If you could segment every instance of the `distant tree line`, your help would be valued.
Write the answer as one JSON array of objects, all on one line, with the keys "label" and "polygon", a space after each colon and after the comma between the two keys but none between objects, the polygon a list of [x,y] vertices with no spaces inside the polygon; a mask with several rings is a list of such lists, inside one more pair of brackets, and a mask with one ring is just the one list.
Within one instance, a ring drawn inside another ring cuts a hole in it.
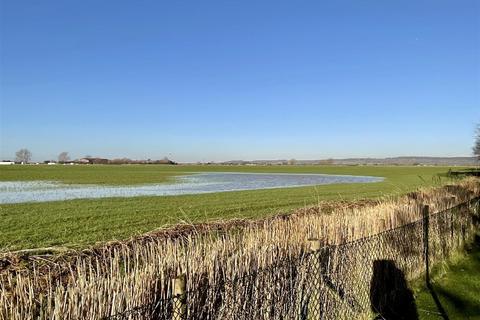
[{"label": "distant tree line", "polygon": [[110,164],[168,164],[173,165],[177,164],[177,163],[165,157],[165,158],[158,160],[146,159],[148,160],[133,160],[128,158],[124,158],[108,160],[109,165]]},{"label": "distant tree line", "polygon": [[75,163],[86,164],[119,164],[117,165],[124,164],[163,164],[176,165],[177,163],[165,157],[165,158],[158,160],[147,159],[145,160],[135,160],[127,158],[123,158],[111,159],[95,157],[88,156],[74,161]]},{"label": "distant tree line", "polygon": [[[68,152],[64,151],[59,154],[57,158],[59,163],[65,164],[65,163],[88,164],[166,164],[173,165],[178,164],[171,160],[166,157],[162,159],[158,160],[147,159],[145,160],[134,160],[127,158],[110,159],[95,157],[88,155],[82,158],[74,160],[71,160]],[[32,153],[26,148],[22,148],[15,153],[15,163],[23,164],[27,164],[31,162],[32,157]],[[48,160],[43,163],[56,163],[52,160]]]}]

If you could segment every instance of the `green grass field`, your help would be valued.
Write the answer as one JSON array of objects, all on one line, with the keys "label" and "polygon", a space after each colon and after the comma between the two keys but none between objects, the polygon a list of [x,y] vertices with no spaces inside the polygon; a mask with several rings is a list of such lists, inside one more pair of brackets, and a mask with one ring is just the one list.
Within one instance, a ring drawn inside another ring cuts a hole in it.
[{"label": "green grass field", "polygon": [[443,263],[435,267],[432,274],[432,290],[430,290],[423,284],[417,286],[416,299],[417,308],[420,319],[442,319],[442,313],[444,318],[452,319],[480,319],[480,237],[478,234],[474,243],[467,248],[466,254],[456,256],[447,263]]},{"label": "green grass field", "polygon": [[80,248],[99,242],[124,239],[173,224],[202,222],[235,218],[250,218],[263,217],[317,203],[323,200],[348,200],[374,198],[405,193],[423,187],[446,182],[447,178],[438,176],[447,172],[449,167],[357,166],[180,166],[136,165],[114,166],[100,165],[96,166],[7,166],[0,168],[0,180],[6,181],[23,180],[54,180],[69,183],[100,184],[107,185],[152,183],[164,182],[173,176],[195,172],[267,172],[339,174],[381,176],[386,178],[384,182],[365,184],[344,184],[264,190],[216,193],[210,194],[156,197],[115,198],[74,200],[57,202],[0,205],[0,251],[15,250],[30,248],[57,247]]},{"label": "green grass field", "polygon": [[[142,165],[82,165],[70,166],[60,165],[50,166],[46,165],[34,166],[20,166],[5,166],[0,168],[0,181],[12,181],[21,180],[25,181],[36,180],[60,181],[64,183],[83,184],[112,185],[128,185],[165,182],[173,176],[183,174],[184,170],[178,166]],[[185,167],[188,173],[191,167]]]}]

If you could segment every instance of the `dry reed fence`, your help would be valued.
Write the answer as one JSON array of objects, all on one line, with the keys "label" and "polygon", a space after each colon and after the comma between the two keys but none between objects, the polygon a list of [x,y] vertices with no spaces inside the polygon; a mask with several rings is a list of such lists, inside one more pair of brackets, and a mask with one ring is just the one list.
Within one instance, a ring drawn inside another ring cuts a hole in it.
[{"label": "dry reed fence", "polygon": [[[0,273],[0,319],[170,319],[181,316],[191,319],[276,319],[353,318],[371,316],[372,276],[378,263],[384,263],[382,270],[393,264],[408,280],[417,277],[424,271],[423,256],[424,219],[418,207],[425,204],[430,206],[429,232],[430,258],[432,262],[441,260],[460,247],[472,233],[478,212],[472,214],[473,200],[480,196],[479,180],[468,179],[454,185],[417,193],[369,206],[342,208],[331,214],[301,214],[244,225],[241,230],[184,235],[172,238],[152,237],[149,241],[133,242],[123,246],[117,245],[95,251],[95,255],[82,255],[66,264],[49,264],[34,260],[30,267],[22,270],[12,269]],[[185,296],[173,297],[171,279],[182,274],[186,280]],[[310,252],[308,238],[322,239],[321,251]],[[187,303],[178,310],[173,306],[184,298]]]}]

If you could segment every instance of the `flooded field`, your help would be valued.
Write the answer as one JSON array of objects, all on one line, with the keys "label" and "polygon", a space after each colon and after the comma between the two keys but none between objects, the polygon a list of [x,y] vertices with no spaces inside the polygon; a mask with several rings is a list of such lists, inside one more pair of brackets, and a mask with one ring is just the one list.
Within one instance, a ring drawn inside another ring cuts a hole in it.
[{"label": "flooded field", "polygon": [[256,173],[232,173],[208,172],[176,177],[172,182],[168,183],[139,185],[133,186],[109,186],[66,184],[48,181],[0,181],[0,204],[13,203],[57,201],[76,199],[119,197],[154,196],[165,196],[210,193],[232,191],[267,189],[345,183],[367,183],[384,181],[382,177],[316,174],[292,174],[270,173],[266,174]]}]

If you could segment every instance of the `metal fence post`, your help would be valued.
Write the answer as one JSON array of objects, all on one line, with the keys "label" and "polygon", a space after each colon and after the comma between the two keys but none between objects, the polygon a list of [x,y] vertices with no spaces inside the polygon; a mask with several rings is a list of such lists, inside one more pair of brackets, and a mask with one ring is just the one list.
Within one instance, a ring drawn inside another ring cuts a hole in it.
[{"label": "metal fence post", "polygon": [[429,266],[429,206],[427,205],[422,205],[421,209],[423,218],[423,235],[424,255],[426,272],[425,274],[425,278],[427,285],[430,283]]},{"label": "metal fence post", "polygon": [[172,320],[186,320],[186,278],[185,274],[183,274],[172,279],[172,288],[173,292],[172,293],[173,299]]},{"label": "metal fence post", "polygon": [[[449,210],[450,218],[450,237],[453,242],[454,234],[454,220],[453,215],[454,217],[453,209],[451,209]],[[457,197],[455,196],[451,196],[449,199],[450,203],[454,206],[456,205]]]}]

